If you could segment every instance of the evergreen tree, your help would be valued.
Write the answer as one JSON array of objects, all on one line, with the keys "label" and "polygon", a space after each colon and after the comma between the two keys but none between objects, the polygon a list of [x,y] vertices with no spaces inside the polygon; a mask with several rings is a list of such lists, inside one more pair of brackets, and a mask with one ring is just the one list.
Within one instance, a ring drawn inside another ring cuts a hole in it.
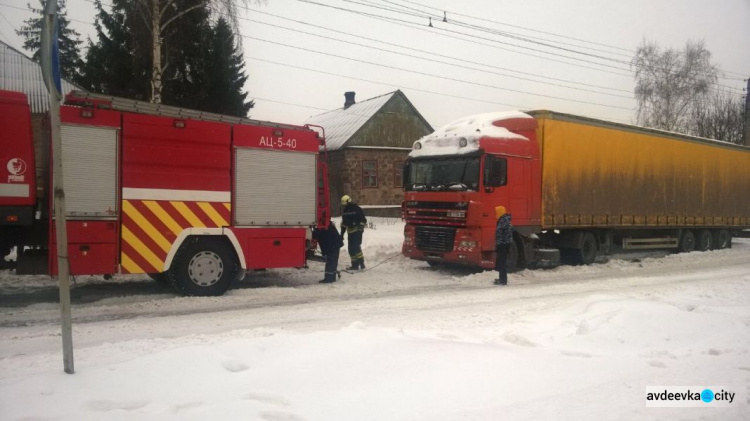
[{"label": "evergreen tree", "polygon": [[143,22],[137,18],[131,3],[127,0],[112,0],[111,11],[105,11],[100,0],[95,1],[97,12],[95,25],[97,33],[97,44],[90,40],[86,58],[86,62],[82,68],[82,85],[86,88],[99,93],[147,101],[149,93],[150,64],[148,50],[148,33]]},{"label": "evergreen tree", "polygon": [[245,83],[248,78],[244,72],[244,61],[241,54],[238,50],[234,40],[234,35],[226,20],[220,18],[213,30],[213,35],[208,57],[208,70],[203,88],[203,99],[200,109],[208,111],[242,117],[246,117],[248,112],[254,105],[254,101],[246,101],[247,93],[242,91]]},{"label": "evergreen tree", "polygon": [[[62,77],[73,82],[78,82],[80,78],[80,69],[83,64],[80,57],[80,46],[83,42],[80,39],[80,34],[69,26],[70,23],[67,17],[66,0],[58,0],[58,45],[59,51],[60,69]],[[43,22],[44,11],[46,4],[46,0],[39,0],[40,8],[33,8],[30,3],[27,3],[27,7],[38,16],[24,21],[24,25],[16,33],[24,38],[24,49],[33,52],[32,59],[38,62],[40,61],[41,34]]]}]

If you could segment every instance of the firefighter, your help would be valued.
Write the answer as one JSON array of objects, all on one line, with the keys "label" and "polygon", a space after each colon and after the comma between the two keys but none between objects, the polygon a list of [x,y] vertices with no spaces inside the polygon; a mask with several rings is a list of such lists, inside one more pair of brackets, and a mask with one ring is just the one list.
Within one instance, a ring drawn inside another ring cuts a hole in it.
[{"label": "firefighter", "polygon": [[327,229],[322,229],[316,228],[313,232],[313,238],[317,240],[321,250],[322,255],[326,257],[325,274],[324,279],[318,283],[332,283],[336,281],[337,269],[340,252],[340,248],[343,247],[343,236],[339,232],[333,222],[329,220],[329,224]]},{"label": "firefighter", "polygon": [[499,278],[493,283],[496,285],[507,285],[507,258],[509,249],[512,241],[512,231],[511,214],[506,212],[505,207],[501,206],[495,207],[496,215],[498,219],[496,227],[496,235],[495,237],[497,256],[496,266],[499,273]]},{"label": "firefighter", "polygon": [[351,267],[346,269],[352,270],[365,269],[364,257],[361,246],[364,230],[367,220],[360,206],[353,202],[350,196],[345,195],[341,197],[342,215],[342,239],[343,237],[345,228],[348,235],[348,249],[351,260]]}]

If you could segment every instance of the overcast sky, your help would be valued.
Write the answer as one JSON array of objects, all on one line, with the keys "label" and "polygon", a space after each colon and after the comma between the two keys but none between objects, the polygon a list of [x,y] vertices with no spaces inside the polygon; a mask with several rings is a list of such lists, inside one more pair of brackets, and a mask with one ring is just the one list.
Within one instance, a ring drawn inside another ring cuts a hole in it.
[{"label": "overcast sky", "polygon": [[[725,72],[718,84],[740,96],[750,72],[750,0],[639,0],[617,1],[591,0],[533,0],[515,1],[481,0],[269,0],[262,5],[248,0],[248,10],[241,9],[240,24],[248,81],[245,87],[257,104],[251,112],[252,118],[288,123],[302,123],[310,116],[343,106],[345,91],[355,91],[357,102],[400,89],[435,128],[468,114],[517,109],[548,109],[623,122],[634,121],[633,76],[628,64],[636,47],[645,39],[656,41],[662,46],[681,49],[687,40],[704,40],[716,64]],[[22,41],[10,27],[19,28],[30,13],[25,10],[27,0],[0,0],[0,39],[21,50]],[[94,22],[94,0],[68,0],[69,17],[82,36],[95,38]],[[443,11],[447,13],[447,23],[442,21]],[[431,14],[433,27],[428,26]]]}]

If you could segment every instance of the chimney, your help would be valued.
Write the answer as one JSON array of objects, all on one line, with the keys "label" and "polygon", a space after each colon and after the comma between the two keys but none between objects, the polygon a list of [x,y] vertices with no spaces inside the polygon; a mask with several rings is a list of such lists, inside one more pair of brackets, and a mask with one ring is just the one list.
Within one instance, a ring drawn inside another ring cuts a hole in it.
[{"label": "chimney", "polygon": [[355,92],[351,91],[349,92],[345,92],[345,98],[344,109],[348,109],[350,106],[355,104]]}]

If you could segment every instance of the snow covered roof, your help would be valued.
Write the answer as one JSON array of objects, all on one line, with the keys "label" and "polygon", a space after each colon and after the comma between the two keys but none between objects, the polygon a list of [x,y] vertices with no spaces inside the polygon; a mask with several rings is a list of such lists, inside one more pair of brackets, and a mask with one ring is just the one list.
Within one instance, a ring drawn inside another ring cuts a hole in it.
[{"label": "snow covered roof", "polygon": [[526,137],[511,132],[503,127],[498,127],[494,123],[510,119],[534,119],[530,115],[517,111],[478,114],[461,118],[450,123],[438,129],[434,132],[420,139],[420,149],[415,149],[410,152],[409,157],[463,154],[474,152],[479,149],[479,139],[483,137],[522,140],[529,141]]},{"label": "snow covered roof", "polygon": [[[42,76],[41,66],[21,52],[15,49],[4,42],[0,41],[0,89],[4,90],[22,92],[26,94],[28,98],[32,113],[43,113],[47,112],[49,106],[48,99],[48,92]],[[81,88],[62,78],[61,83],[63,97],[74,89],[81,90]]]},{"label": "snow covered roof", "polygon": [[310,118],[304,123],[322,126],[325,130],[326,142],[328,150],[337,150],[342,148],[348,140],[388,102],[399,90],[376,97],[360,102],[356,103],[347,108],[336,109]]}]

